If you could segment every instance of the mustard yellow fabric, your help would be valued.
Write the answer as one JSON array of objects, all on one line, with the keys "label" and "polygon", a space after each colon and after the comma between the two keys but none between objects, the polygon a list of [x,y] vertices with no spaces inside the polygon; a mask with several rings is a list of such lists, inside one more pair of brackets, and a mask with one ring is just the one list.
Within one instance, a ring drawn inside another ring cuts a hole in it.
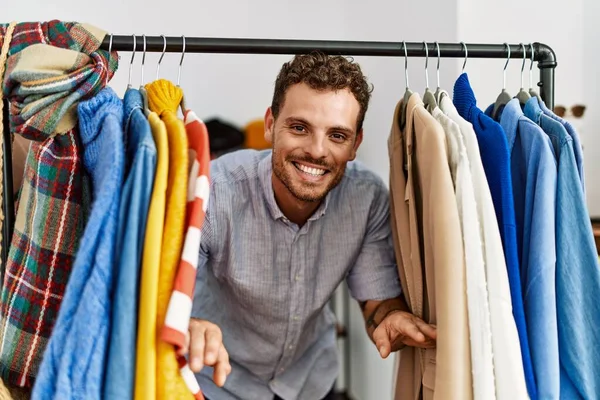
[{"label": "mustard yellow fabric", "polygon": [[[146,85],[149,105],[150,110],[157,113],[166,126],[169,145],[169,172],[167,188],[167,204],[165,224],[160,261],[158,296],[158,302],[156,316],[159,330],[164,323],[183,244],[187,198],[188,172],[188,143],[184,123],[177,115],[177,110],[183,97],[183,91],[169,81],[161,79]],[[193,395],[186,385],[180,373],[175,350],[173,345],[157,339],[157,362],[156,367],[157,399],[194,399]]]},{"label": "mustard yellow fabric", "polygon": [[148,213],[147,226],[144,244],[141,277],[136,358],[135,393],[135,400],[152,400],[156,398],[156,371],[157,367],[156,356],[157,314],[160,262],[161,258],[166,204],[167,181],[169,173],[169,146],[166,126],[156,113],[151,112],[148,117],[157,150],[157,159],[155,179]]}]

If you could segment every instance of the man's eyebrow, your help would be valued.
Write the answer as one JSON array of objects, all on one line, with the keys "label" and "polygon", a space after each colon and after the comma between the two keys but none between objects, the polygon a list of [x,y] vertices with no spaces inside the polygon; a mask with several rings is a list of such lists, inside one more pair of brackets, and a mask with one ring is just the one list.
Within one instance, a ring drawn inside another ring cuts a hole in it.
[{"label": "man's eyebrow", "polygon": [[338,131],[346,133],[351,135],[355,134],[355,130],[350,128],[346,126],[338,125],[337,125],[329,128],[330,131]]},{"label": "man's eyebrow", "polygon": [[305,119],[301,117],[296,117],[292,116],[285,119],[285,123],[288,125],[295,123],[298,123],[310,126],[311,125],[310,122]]}]

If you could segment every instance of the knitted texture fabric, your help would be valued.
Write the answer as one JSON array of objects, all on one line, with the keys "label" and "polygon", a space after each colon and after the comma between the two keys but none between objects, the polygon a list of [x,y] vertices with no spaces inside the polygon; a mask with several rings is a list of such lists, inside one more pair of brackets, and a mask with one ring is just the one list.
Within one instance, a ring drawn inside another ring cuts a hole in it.
[{"label": "knitted texture fabric", "polygon": [[[167,127],[169,146],[169,172],[167,190],[167,205],[164,232],[162,244],[159,278],[157,314],[157,322],[159,331],[165,319],[182,250],[185,225],[188,175],[188,143],[184,122],[177,117],[177,110],[183,98],[183,91],[169,81],[160,79],[146,86],[150,111],[156,112]],[[194,398],[179,372],[179,362],[173,345],[158,338],[157,343],[157,363],[156,367],[157,399],[179,399]]]},{"label": "knitted texture fabric", "polygon": [[[210,190],[209,178],[210,158],[210,153],[208,133],[206,126],[192,110],[185,110],[185,124],[190,150],[194,157],[189,178],[186,220],[186,233],[184,246],[176,276],[164,326],[161,333],[161,338],[174,346],[176,351],[185,347],[192,307],[201,240],[201,231],[208,205]],[[193,372],[190,368],[185,357],[179,356],[179,370],[190,390],[198,400],[202,400],[204,398]]]},{"label": "knitted texture fabric", "polygon": [[[2,190],[4,182],[3,171],[3,152],[4,136],[3,132],[4,124],[3,118],[4,112],[3,94],[0,91],[0,256],[2,253],[3,237],[4,233],[3,228],[4,217],[3,198],[3,190]],[[2,82],[4,76],[6,60],[7,60],[9,48],[16,23],[12,22],[8,27],[4,36],[0,56],[0,82]]]},{"label": "knitted texture fabric", "polygon": [[35,381],[33,399],[82,399],[103,399],[103,385],[109,337],[115,269],[115,254],[124,166],[123,117],[123,102],[110,87],[104,89],[95,97],[78,105],[79,123],[84,151],[83,163],[93,182],[93,192],[91,212],[85,228],[56,322]]},{"label": "knitted texture fabric", "polygon": [[[28,154],[19,200],[15,225],[0,300],[0,376],[10,384],[31,387],[56,319],[83,231],[89,207],[90,190],[82,159],[82,145],[77,124],[77,103],[94,96],[105,86],[117,68],[117,54],[98,49],[107,33],[89,25],[52,21],[18,24],[15,28],[2,89],[9,102],[11,132],[33,141]],[[7,25],[0,25],[0,36],[5,34]]]}]

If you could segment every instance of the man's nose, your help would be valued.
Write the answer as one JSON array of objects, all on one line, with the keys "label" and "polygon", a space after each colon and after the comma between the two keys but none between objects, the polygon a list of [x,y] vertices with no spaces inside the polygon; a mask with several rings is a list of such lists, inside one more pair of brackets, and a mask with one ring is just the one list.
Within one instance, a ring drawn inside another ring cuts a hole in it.
[{"label": "man's nose", "polygon": [[306,150],[307,152],[312,158],[317,159],[325,158],[327,154],[327,150],[326,139],[324,135],[312,135],[310,143]]}]

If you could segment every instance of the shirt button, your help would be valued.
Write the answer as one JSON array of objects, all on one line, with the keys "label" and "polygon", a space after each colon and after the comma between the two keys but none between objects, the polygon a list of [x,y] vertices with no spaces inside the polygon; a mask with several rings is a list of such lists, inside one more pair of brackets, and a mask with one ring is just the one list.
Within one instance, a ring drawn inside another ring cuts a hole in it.
[{"label": "shirt button", "polygon": [[299,281],[300,280],[300,276],[298,275],[296,275],[295,278],[296,281]]},{"label": "shirt button", "polygon": [[294,348],[293,347],[295,346],[291,345],[289,347],[290,350]]},{"label": "shirt button", "polygon": [[297,315],[296,315],[292,318],[296,321],[299,320],[299,316]]}]

